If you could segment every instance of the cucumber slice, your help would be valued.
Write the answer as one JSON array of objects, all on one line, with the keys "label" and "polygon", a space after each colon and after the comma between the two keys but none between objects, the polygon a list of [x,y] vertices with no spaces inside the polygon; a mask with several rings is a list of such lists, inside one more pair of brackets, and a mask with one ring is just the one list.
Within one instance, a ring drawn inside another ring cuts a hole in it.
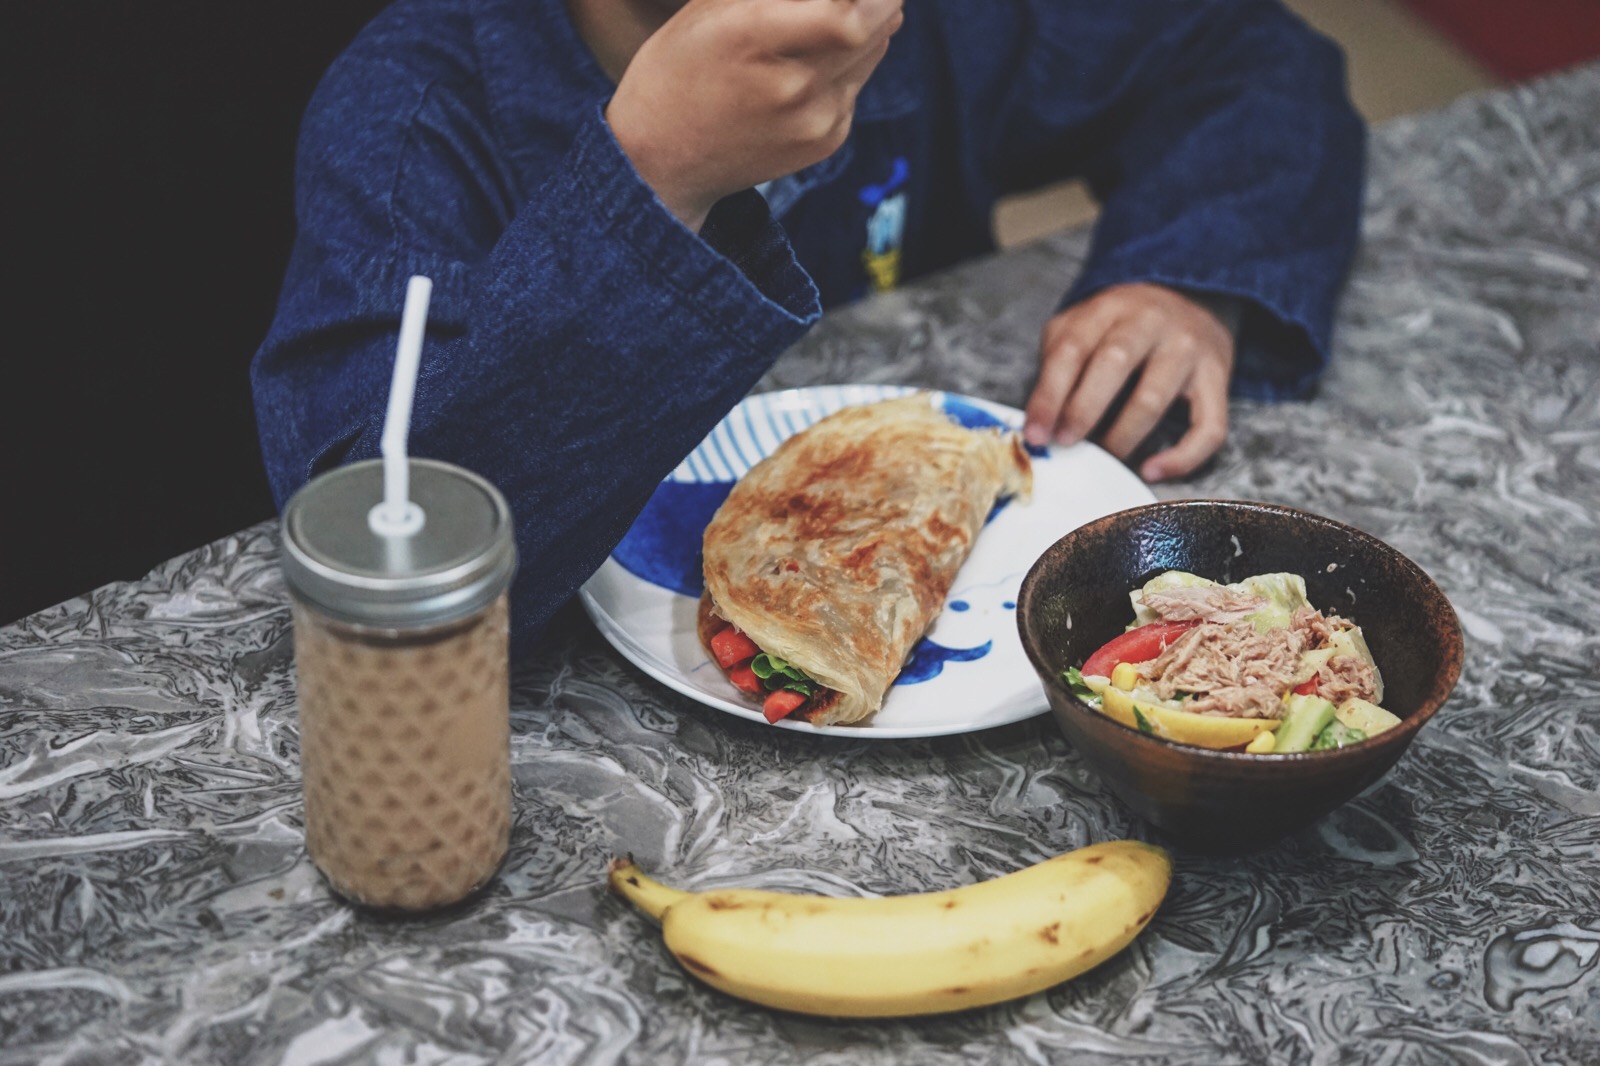
[{"label": "cucumber slice", "polygon": [[1291,695],[1285,700],[1287,709],[1282,724],[1278,729],[1274,753],[1289,753],[1307,751],[1318,736],[1335,717],[1335,705],[1330,701],[1314,695]]},{"label": "cucumber slice", "polygon": [[1362,730],[1349,727],[1337,718],[1319,733],[1310,750],[1317,751],[1341,748],[1367,739],[1367,734]]}]

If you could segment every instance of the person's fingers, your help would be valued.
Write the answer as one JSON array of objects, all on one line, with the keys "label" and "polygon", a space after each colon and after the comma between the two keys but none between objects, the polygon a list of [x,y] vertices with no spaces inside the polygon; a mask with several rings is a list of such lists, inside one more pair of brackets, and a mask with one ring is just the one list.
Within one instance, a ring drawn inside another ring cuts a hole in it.
[{"label": "person's fingers", "polygon": [[1092,302],[1055,315],[1047,323],[1042,333],[1040,348],[1040,374],[1025,407],[1024,440],[1035,446],[1044,445],[1052,439],[1069,395],[1077,381],[1085,359],[1099,341],[1112,319],[1096,311]]},{"label": "person's fingers", "polygon": [[900,19],[879,26],[864,46],[840,53],[845,62],[836,68],[832,76],[835,85],[842,87],[849,93],[851,105],[853,109],[855,96],[886,55],[893,36],[900,26]]},{"label": "person's fingers", "polygon": [[843,144],[853,123],[856,99],[865,82],[887,51],[888,41],[886,36],[877,49],[858,56],[851,64],[828,76],[811,66],[818,87],[792,97],[785,115],[786,126],[804,141],[821,145],[829,155]]},{"label": "person's fingers", "polygon": [[870,22],[878,22],[897,21],[903,17],[903,0],[854,0],[855,5]]},{"label": "person's fingers", "polygon": [[1150,433],[1190,381],[1198,355],[1196,342],[1187,335],[1181,334],[1161,341],[1150,356],[1116,418],[1100,440],[1106,450],[1120,458],[1128,457]]},{"label": "person's fingers", "polygon": [[868,36],[871,41],[886,41],[901,28],[904,22],[903,0],[857,0],[857,7],[866,23],[872,29]]},{"label": "person's fingers", "polygon": [[[882,24],[864,39],[845,33],[840,39],[850,43],[784,45],[777,50],[770,81],[774,102],[799,116],[813,128],[832,127],[837,116],[823,113],[840,110],[853,111],[857,94],[886,54],[893,34],[899,22]],[[844,6],[847,0],[783,0],[788,6]]]},{"label": "person's fingers", "polygon": [[1119,318],[1089,355],[1084,370],[1066,405],[1056,439],[1062,443],[1073,443],[1086,437],[1105,414],[1123,387],[1147,360],[1158,340],[1158,333],[1147,315]]},{"label": "person's fingers", "polygon": [[1140,472],[1145,481],[1154,482],[1187,475],[1196,469],[1217,452],[1225,440],[1228,432],[1228,368],[1211,360],[1198,365],[1185,393],[1189,403],[1190,425],[1183,437],[1170,447],[1152,456],[1143,463]]},{"label": "person's fingers", "polygon": [[891,34],[885,32],[876,42],[861,51],[848,53],[843,63],[823,73],[834,85],[848,90],[853,97],[881,61],[888,50]]},{"label": "person's fingers", "polygon": [[858,0],[852,3],[830,0],[823,2],[799,2],[783,0],[762,7],[759,32],[772,54],[793,58],[826,59],[831,53],[844,62],[864,51],[870,51],[896,31],[902,22],[901,0]]}]

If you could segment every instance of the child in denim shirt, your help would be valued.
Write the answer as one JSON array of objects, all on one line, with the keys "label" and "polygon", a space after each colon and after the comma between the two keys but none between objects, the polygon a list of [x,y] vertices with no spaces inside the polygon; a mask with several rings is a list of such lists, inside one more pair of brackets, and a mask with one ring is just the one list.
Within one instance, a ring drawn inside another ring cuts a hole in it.
[{"label": "child in denim shirt", "polygon": [[1304,395],[1326,364],[1332,310],[1357,237],[1365,133],[1346,97],[1340,53],[1271,0],[907,0],[756,0],[400,0],[370,25],[324,78],[303,125],[297,168],[298,237],[274,324],[252,367],[263,453],[279,504],[320,468],[376,454],[405,278],[427,273],[436,283],[411,432],[412,452],[453,461],[490,477],[511,500],[523,566],[512,592],[514,634],[525,643],[606,557],[657,484],[824,309],[992,249],[991,211],[998,196],[1074,175],[1087,178],[1103,202],[1090,260],[1041,334],[1041,371],[1026,409],[1029,440],[1078,440],[1100,421],[1126,384],[1129,396],[1100,439],[1116,455],[1130,455],[1174,402],[1187,401],[1189,431],[1140,467],[1151,481],[1191,472],[1224,441],[1228,394],[1267,399]]}]

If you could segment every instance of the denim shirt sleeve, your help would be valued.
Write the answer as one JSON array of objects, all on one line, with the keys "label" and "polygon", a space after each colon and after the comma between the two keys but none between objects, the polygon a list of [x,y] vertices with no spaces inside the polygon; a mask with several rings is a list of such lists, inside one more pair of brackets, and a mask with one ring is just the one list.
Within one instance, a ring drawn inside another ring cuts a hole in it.
[{"label": "denim shirt sleeve", "polygon": [[[436,283],[410,433],[410,452],[458,463],[494,481],[511,503],[521,564],[511,591],[513,642],[521,648],[604,559],[659,482],[820,313],[814,288],[754,191],[719,203],[700,237],[680,224],[638,178],[595,107],[541,184],[503,225],[495,217],[495,175],[488,169],[431,167],[398,181],[408,168],[336,176],[302,190],[302,215],[327,221],[302,226],[274,324],[252,367],[260,436],[273,490],[280,504],[320,468],[376,455],[406,279],[413,273],[428,273]],[[475,202],[483,207],[432,242],[395,224],[409,196],[437,197],[456,212]],[[498,234],[477,256],[462,233]],[[350,203],[345,211],[303,202],[306,196]],[[348,197],[336,187],[345,179],[369,191]]]},{"label": "denim shirt sleeve", "polygon": [[1116,284],[1145,280],[1193,293],[1234,297],[1242,301],[1233,393],[1253,399],[1298,397],[1310,389],[1328,362],[1334,310],[1358,239],[1366,130],[1347,98],[1342,53],[1275,2],[1173,4],[1164,0],[1126,0],[1114,5],[1036,1],[1028,6],[1031,22],[1023,78],[1007,102],[996,154],[1003,182],[1019,188],[1070,171],[1087,177],[1102,203],[1089,260],[1062,305],[1074,303]]}]

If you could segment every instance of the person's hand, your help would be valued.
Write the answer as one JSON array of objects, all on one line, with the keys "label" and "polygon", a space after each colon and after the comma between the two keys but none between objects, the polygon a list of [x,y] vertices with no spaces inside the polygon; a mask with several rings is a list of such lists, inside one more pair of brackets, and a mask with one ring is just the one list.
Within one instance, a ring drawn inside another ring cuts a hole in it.
[{"label": "person's hand", "polygon": [[1148,283],[1116,285],[1055,315],[1042,330],[1040,375],[1026,407],[1025,439],[1036,446],[1052,440],[1066,445],[1082,439],[1099,423],[1129,379],[1138,378],[1124,406],[1101,437],[1102,446],[1120,458],[1126,458],[1142,443],[1176,400],[1183,398],[1188,402],[1189,428],[1175,444],[1147,458],[1139,470],[1147,482],[1188,475],[1218,450],[1226,438],[1228,422],[1228,387],[1234,360],[1234,340],[1228,329],[1208,310],[1172,289]]},{"label": "person's hand", "polygon": [[889,39],[902,23],[901,0],[691,0],[642,44],[621,78],[605,115],[614,135],[642,178],[682,222],[697,231],[712,206],[726,195],[793,172],[824,159],[842,145],[850,129],[857,93],[886,51]]}]

